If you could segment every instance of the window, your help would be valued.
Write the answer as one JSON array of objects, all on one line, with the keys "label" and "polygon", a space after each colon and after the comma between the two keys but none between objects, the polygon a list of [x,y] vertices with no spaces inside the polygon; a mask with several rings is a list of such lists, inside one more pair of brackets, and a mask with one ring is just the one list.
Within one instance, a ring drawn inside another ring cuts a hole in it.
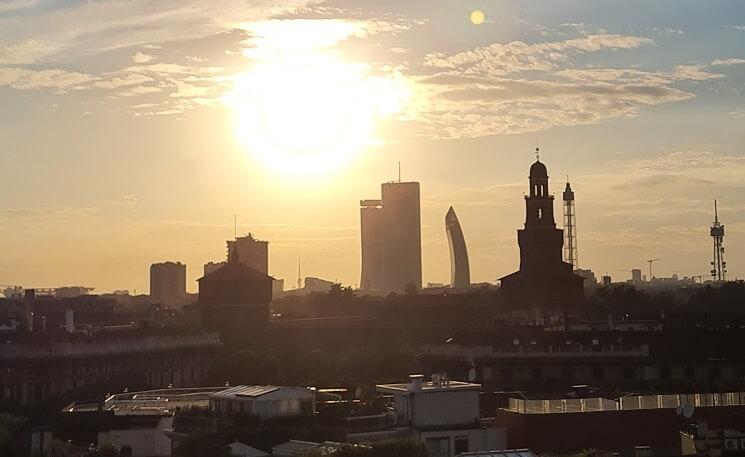
[{"label": "window", "polygon": [[542,211],[543,210],[539,208],[538,211],[538,219],[539,221],[542,220],[542,215],[543,217]]},{"label": "window", "polygon": [[462,453],[469,452],[469,441],[467,436],[458,436],[454,438],[454,453],[456,456]]},{"label": "window", "polygon": [[450,441],[449,437],[445,437],[441,438],[438,437],[434,438],[426,438],[426,445],[428,452],[429,457],[450,457]]}]

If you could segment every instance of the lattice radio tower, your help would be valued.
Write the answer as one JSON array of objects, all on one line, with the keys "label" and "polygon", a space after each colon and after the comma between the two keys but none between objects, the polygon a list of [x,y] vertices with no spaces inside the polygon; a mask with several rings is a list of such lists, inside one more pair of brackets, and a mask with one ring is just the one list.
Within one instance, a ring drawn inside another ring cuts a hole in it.
[{"label": "lattice radio tower", "polygon": [[564,260],[572,265],[574,270],[579,269],[578,259],[577,238],[576,215],[574,193],[567,178],[566,188],[563,193],[563,210],[564,232]]},{"label": "lattice radio tower", "polygon": [[714,199],[715,213],[715,219],[713,224],[710,229],[710,236],[714,239],[713,256],[711,263],[712,268],[710,272],[714,281],[720,282],[725,281],[726,275],[726,263],[724,259],[724,248],[723,244],[724,232],[724,226],[718,220],[717,201]]}]

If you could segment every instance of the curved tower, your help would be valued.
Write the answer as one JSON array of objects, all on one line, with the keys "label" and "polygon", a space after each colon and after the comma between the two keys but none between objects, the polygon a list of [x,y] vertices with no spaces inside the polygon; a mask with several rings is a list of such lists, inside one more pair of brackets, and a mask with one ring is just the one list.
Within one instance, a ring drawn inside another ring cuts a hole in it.
[{"label": "curved tower", "polygon": [[470,284],[470,270],[467,249],[463,233],[455,212],[451,205],[446,215],[445,222],[446,232],[449,244],[451,271],[451,288],[467,288]]}]

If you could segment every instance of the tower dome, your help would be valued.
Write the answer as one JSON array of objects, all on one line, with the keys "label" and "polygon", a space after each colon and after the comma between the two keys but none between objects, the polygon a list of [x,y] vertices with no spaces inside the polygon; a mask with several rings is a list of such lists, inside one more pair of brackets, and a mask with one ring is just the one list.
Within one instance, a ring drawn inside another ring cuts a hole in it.
[{"label": "tower dome", "polygon": [[545,165],[538,160],[531,166],[529,177],[532,178],[548,178],[547,169]]}]

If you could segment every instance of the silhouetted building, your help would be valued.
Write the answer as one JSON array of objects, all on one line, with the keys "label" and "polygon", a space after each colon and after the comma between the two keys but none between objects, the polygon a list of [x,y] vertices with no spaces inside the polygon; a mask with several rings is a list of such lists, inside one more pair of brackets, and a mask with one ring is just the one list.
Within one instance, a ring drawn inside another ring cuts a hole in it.
[{"label": "silhouetted building", "polygon": [[239,254],[233,252],[226,265],[199,279],[199,294],[198,303],[201,310],[203,327],[207,329],[220,332],[224,340],[234,341],[249,336],[253,330],[263,327],[267,324],[270,316],[270,309],[269,304],[272,299],[273,278],[242,263]]},{"label": "silhouetted building", "polygon": [[360,289],[367,290],[378,290],[383,288],[383,282],[382,239],[383,226],[382,221],[382,200],[360,200],[360,206],[361,238],[361,276]]},{"label": "silhouetted building", "polygon": [[264,274],[268,274],[268,241],[256,240],[250,232],[248,235],[227,241],[228,261],[230,261],[234,252],[237,252],[241,263]]},{"label": "silhouetted building", "polygon": [[205,264],[204,263],[203,271],[203,275],[205,276],[216,270],[225,266],[227,262],[225,261],[221,261],[223,262],[209,262]]},{"label": "silhouetted building", "polygon": [[632,276],[631,280],[633,284],[637,285],[641,283],[643,281],[641,269],[632,269],[631,272],[631,276]]},{"label": "silhouetted building", "polygon": [[562,252],[564,232],[556,227],[553,209],[554,196],[549,193],[549,182],[547,170],[544,164],[537,160],[530,168],[529,181],[530,185],[529,194],[525,196],[526,208],[526,217],[524,229],[518,230],[518,242],[520,250],[520,270],[501,279],[501,289],[505,303],[509,305],[547,305],[551,306],[575,304],[583,299],[583,278],[572,272],[572,265],[562,260]]},{"label": "silhouetted building", "polygon": [[361,200],[362,264],[362,289],[400,292],[405,290],[410,283],[417,289],[421,289],[422,281],[421,249],[420,197],[419,182],[388,182],[381,185],[382,200]]},{"label": "silhouetted building", "polygon": [[470,284],[470,269],[466,245],[463,233],[454,209],[451,206],[446,215],[445,220],[446,232],[449,244],[451,272],[451,287],[456,288],[467,288]]},{"label": "silhouetted building", "polygon": [[383,264],[384,290],[391,291],[404,291],[408,284],[413,284],[418,290],[422,286],[421,237],[420,206],[420,187],[418,182],[390,182],[382,184],[382,215],[384,229],[382,234],[383,246]]},{"label": "silhouetted building", "polygon": [[315,292],[319,292],[324,293],[328,292],[335,283],[334,282],[315,277],[306,277],[304,280],[304,292],[308,293]]},{"label": "silhouetted building", "polygon": [[175,304],[181,302],[186,296],[186,265],[179,262],[166,262],[160,263],[152,264],[150,268],[150,294],[151,300],[157,303],[170,304]]}]

